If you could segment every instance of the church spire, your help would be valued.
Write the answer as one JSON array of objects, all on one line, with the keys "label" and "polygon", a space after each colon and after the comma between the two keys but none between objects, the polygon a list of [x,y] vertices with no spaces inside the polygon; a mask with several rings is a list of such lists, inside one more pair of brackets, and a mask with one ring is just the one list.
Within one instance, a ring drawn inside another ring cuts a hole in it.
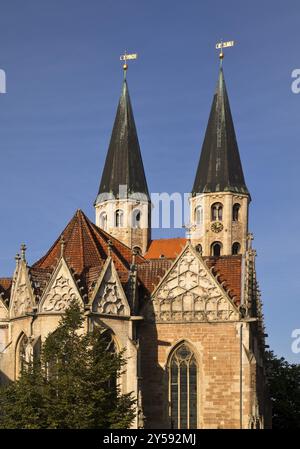
[{"label": "church spire", "polygon": [[124,54],[120,59],[124,61],[123,69],[124,73],[123,85],[109,146],[103,171],[98,194],[95,203],[96,225],[131,248],[141,253],[146,252],[151,236],[151,204],[134,118],[128,88],[126,77],[128,59],[136,59],[137,54]]},{"label": "church spire", "polygon": [[221,50],[219,55],[220,63],[218,82],[211,109],[199,163],[190,200],[190,223],[188,227],[188,237],[197,249],[205,256],[214,256],[214,257],[244,254],[247,248],[248,218],[248,209],[251,198],[245,183],[228,97],[223,73],[222,62],[224,56],[223,48],[232,46],[234,41],[217,44],[216,48]]},{"label": "church spire", "polygon": [[245,182],[232,118],[222,65],[223,54],[221,51],[220,60],[220,67],[218,80],[203,144],[199,163],[192,191],[193,196],[201,193],[218,192],[229,192],[245,194],[249,195]]},{"label": "church spire", "polygon": [[[140,193],[142,197],[149,199],[149,195],[143,164],[130,98],[127,81],[124,75],[122,90],[107,155],[98,193],[96,204],[102,201],[103,195],[110,196],[112,193],[115,199],[120,197],[125,198],[132,196],[136,198]],[[124,74],[126,74],[126,69],[124,67]]]}]

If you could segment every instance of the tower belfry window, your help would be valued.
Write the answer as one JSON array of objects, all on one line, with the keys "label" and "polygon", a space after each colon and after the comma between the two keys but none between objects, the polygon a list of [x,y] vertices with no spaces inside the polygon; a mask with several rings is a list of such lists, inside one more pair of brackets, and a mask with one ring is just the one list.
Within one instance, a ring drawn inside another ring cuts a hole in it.
[{"label": "tower belfry window", "polygon": [[133,217],[132,222],[133,228],[140,228],[141,226],[141,211],[137,209],[133,211]]},{"label": "tower belfry window", "polygon": [[123,219],[124,215],[122,210],[118,209],[117,211],[116,209],[115,216],[115,226],[119,228],[122,227],[123,227],[123,221],[124,221]]},{"label": "tower belfry window", "polygon": [[195,219],[196,225],[201,226],[203,223],[203,210],[202,206],[197,206],[195,209]]},{"label": "tower belfry window", "polygon": [[100,219],[99,222],[100,228],[104,229],[102,230],[107,230],[107,214],[104,212],[103,211],[100,215]]},{"label": "tower belfry window", "polygon": [[214,221],[222,221],[223,209],[223,205],[220,203],[214,203],[211,208],[211,220]]},{"label": "tower belfry window", "polygon": [[239,216],[240,204],[237,203],[233,205],[232,214],[232,220],[235,221],[239,221]]},{"label": "tower belfry window", "polygon": [[238,242],[234,242],[236,243],[233,243],[232,248],[232,255],[238,255],[240,251],[240,244]]},{"label": "tower belfry window", "polygon": [[221,250],[222,246],[221,242],[214,242],[213,244],[212,242],[211,249],[211,255],[215,257],[217,257],[221,256]]}]

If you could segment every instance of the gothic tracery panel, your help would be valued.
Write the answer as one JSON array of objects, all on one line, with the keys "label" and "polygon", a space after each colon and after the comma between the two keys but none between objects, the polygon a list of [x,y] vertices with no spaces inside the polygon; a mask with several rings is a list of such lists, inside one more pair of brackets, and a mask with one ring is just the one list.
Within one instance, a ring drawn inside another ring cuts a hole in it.
[{"label": "gothic tracery panel", "polygon": [[117,278],[117,274],[113,268],[111,263],[107,268],[107,269],[94,299],[93,304],[93,311],[103,314],[109,314],[121,316],[128,315],[130,314],[126,299],[120,283]]},{"label": "gothic tracery panel", "polygon": [[155,293],[152,302],[146,307],[146,314],[147,318],[160,322],[171,321],[215,321],[220,320],[225,321],[235,319],[238,317],[237,311],[226,296],[222,289],[213,278],[213,276],[206,268],[201,260],[188,248],[174,266]]},{"label": "gothic tracery panel", "polygon": [[34,303],[33,294],[30,288],[30,284],[27,272],[25,267],[21,267],[18,275],[13,293],[12,299],[11,312],[11,316],[15,317],[24,315],[33,311]]},{"label": "gothic tracery panel", "polygon": [[43,308],[44,311],[49,312],[60,312],[66,309],[71,300],[78,299],[77,295],[70,283],[69,279],[63,276],[59,276],[61,277],[57,278],[51,290],[47,295]]},{"label": "gothic tracery panel", "polygon": [[27,313],[32,312],[32,302],[31,295],[27,286],[26,283],[22,283],[16,288],[14,296],[13,308],[13,312],[14,316],[21,316],[26,314]]}]

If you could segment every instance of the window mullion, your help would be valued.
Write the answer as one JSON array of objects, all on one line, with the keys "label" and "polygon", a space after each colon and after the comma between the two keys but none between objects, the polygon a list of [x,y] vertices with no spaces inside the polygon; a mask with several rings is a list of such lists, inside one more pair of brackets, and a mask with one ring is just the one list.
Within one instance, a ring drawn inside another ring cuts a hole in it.
[{"label": "window mullion", "polygon": [[179,362],[178,367],[178,427],[180,430],[181,426],[181,420],[180,407],[181,401],[180,403],[181,390],[181,386],[180,382],[181,382],[180,364]]},{"label": "window mullion", "polygon": [[189,372],[190,364],[188,361],[187,366],[187,427],[189,430],[190,426],[190,377]]}]

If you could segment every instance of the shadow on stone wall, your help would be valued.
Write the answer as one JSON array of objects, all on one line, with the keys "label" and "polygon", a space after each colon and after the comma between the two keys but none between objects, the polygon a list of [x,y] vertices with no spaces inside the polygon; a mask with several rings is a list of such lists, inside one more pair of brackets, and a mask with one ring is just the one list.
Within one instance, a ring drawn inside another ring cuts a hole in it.
[{"label": "shadow on stone wall", "polygon": [[160,366],[158,360],[158,350],[159,346],[170,346],[169,342],[162,341],[158,340],[157,327],[154,318],[154,312],[151,301],[148,303],[146,313],[147,317],[151,317],[140,323],[139,332],[141,372],[141,387],[143,411],[145,418],[144,427],[150,429],[171,428],[171,424],[169,415],[168,392],[168,372]]}]

